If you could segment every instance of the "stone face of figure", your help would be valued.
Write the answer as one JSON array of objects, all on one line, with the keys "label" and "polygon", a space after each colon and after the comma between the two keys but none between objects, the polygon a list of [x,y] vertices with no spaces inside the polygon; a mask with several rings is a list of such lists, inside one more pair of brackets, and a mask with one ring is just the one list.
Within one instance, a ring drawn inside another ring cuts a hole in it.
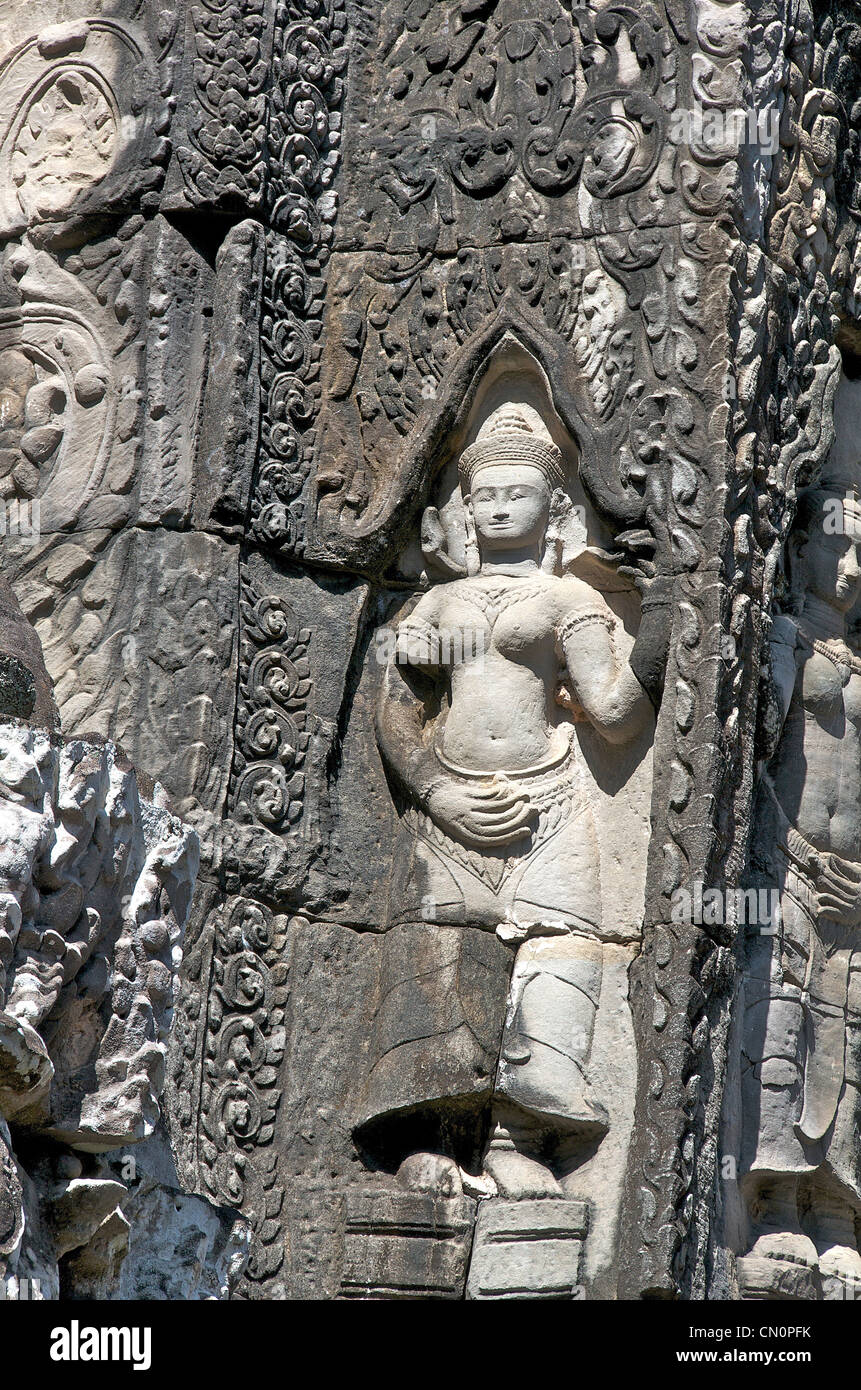
[{"label": "stone face of figure", "polygon": [[[819,601],[839,614],[847,614],[855,604],[861,591],[861,565],[859,561],[859,538],[852,527],[849,532],[827,531],[824,524],[828,517],[822,516],[822,523],[800,548],[799,553],[806,570],[808,598],[807,602],[808,612],[812,609],[811,599]],[[843,509],[846,516],[852,518],[848,509]]]},{"label": "stone face of figure", "polygon": [[493,464],[484,466],[479,477],[475,479],[470,495],[469,508],[480,548],[491,554],[512,551],[522,552],[537,549],[543,541],[549,519],[551,495],[548,483],[540,471],[531,465],[514,466]]},{"label": "stone face of figure", "polygon": [[[855,495],[823,491],[802,498],[796,530],[788,545],[797,615],[777,618],[772,631],[772,664],[783,722],[779,742],[762,781],[756,829],[766,872],[781,894],[777,935],[753,934],[748,946],[743,1085],[745,1132],[743,1160],[754,1244],[743,1268],[752,1285],[767,1287],[779,1265],[818,1271],[825,1296],[842,1296],[841,1283],[861,1277],[854,1227],[861,1204],[861,1164],[858,1144],[861,1012],[861,661],[847,643],[847,616],[861,593],[859,506]],[[845,520],[839,530],[828,524],[837,511]]]},{"label": "stone face of figure", "polygon": [[[609,744],[625,742],[641,731],[651,714],[651,703],[630,666],[619,659],[614,642],[615,617],[601,595],[576,576],[556,574],[544,554],[549,521],[562,484],[561,457],[535,411],[504,405],[490,417],[459,463],[471,559],[469,575],[432,587],[398,629],[396,651],[386,673],[376,718],[379,744],[389,772],[404,800],[404,838],[393,873],[390,922],[419,930],[419,923],[481,929],[517,940],[529,936],[559,938],[524,944],[518,957],[496,1090],[508,1107],[505,1134],[486,1161],[496,1180],[543,1191],[550,1180],[509,1136],[526,1122],[554,1131],[603,1132],[607,1121],[587,1077],[589,1048],[600,991],[600,951],[585,936],[601,939],[602,913],[598,851],[584,772],[573,754],[575,721],[588,720]],[[381,1024],[387,1053],[372,1070],[366,1116],[391,1111],[394,1019]],[[413,1091],[433,1072],[440,1105],[458,1098],[457,1086],[439,1085],[439,1054],[430,1069],[410,1062]],[[445,1027],[420,1046],[445,1050]]]}]

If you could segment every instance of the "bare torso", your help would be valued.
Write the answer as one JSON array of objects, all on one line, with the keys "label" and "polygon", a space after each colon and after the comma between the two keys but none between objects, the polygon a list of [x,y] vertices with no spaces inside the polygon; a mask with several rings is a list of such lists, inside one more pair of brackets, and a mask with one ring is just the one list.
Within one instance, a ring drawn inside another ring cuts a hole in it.
[{"label": "bare torso", "polygon": [[817,849],[831,852],[853,862],[861,862],[861,675],[852,671],[845,687],[836,663],[817,650],[810,653],[799,670],[774,773],[774,785],[785,812],[802,835]]},{"label": "bare torso", "polygon": [[450,705],[440,736],[440,751],[450,763],[475,771],[523,770],[540,764],[564,750],[567,738],[561,726],[566,715],[555,699],[560,667],[557,630],[566,613],[597,607],[595,593],[577,580],[564,580],[538,573],[522,577],[488,575],[452,582],[434,595],[432,623],[465,659],[444,661],[450,680]]}]

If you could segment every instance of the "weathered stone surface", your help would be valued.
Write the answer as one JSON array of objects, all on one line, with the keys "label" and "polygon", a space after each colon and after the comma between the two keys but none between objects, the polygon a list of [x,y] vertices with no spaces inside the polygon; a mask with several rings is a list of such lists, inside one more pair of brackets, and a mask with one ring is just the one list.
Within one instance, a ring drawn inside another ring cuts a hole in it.
[{"label": "weathered stone surface", "polygon": [[348,1198],[342,1295],[351,1298],[462,1298],[474,1218],[474,1202],[460,1197],[443,1197],[426,1194],[389,1193],[382,1192],[354,1193]]},{"label": "weathered stone surface", "polygon": [[261,285],[265,247],[260,226],[249,219],[231,230],[218,249],[205,400],[202,405],[195,487],[195,509],[197,524],[204,528],[213,522],[244,532],[249,506],[259,426],[259,324]]},{"label": "weathered stone surface", "polygon": [[537,1297],[569,1300],[578,1296],[583,1244],[588,1230],[588,1206],[584,1203],[557,1199],[513,1202],[495,1199],[482,1204],[477,1221],[467,1294],[472,1299],[524,1298]]},{"label": "weathered stone surface", "polygon": [[[133,769],[115,744],[59,739],[55,708],[37,637],[6,590],[4,644],[28,684],[26,708],[5,710],[0,730],[0,1276],[5,1294],[32,1288],[31,1297],[77,1297],[114,1288],[128,1246],[129,1220],[120,1209],[128,1189],[93,1156],[133,1145],[155,1132],[164,1082],[167,1041],[182,954],[181,941],[200,858],[196,835],[166,809],[140,798]],[[204,1240],[220,1218],[205,1202],[192,1198],[189,1225]],[[154,1231],[139,1219],[136,1245],[154,1245]],[[149,1296],[170,1296],[154,1280]],[[226,1272],[212,1296],[228,1291]]]},{"label": "weathered stone surface", "polygon": [[0,575],[0,717],[18,719],[53,730],[58,720],[51,682],[45,667],[41,646],[31,625],[27,622],[13,593],[4,579]]},{"label": "weathered stone surface", "polygon": [[114,13],[114,8],[71,6],[64,9],[41,3],[26,11],[8,9],[0,26],[3,124],[0,128],[3,198],[0,208],[0,237],[9,238],[45,223],[54,224],[141,204],[150,206],[162,179],[169,145],[165,138],[170,122],[167,75],[162,64],[169,35],[148,6],[139,14]]},{"label": "weathered stone surface", "polygon": [[748,918],[746,964],[741,996],[745,1016],[740,1044],[741,1128],[739,1147],[747,1251],[739,1266],[742,1297],[840,1298],[861,1282],[856,1223],[861,1204],[858,1038],[861,1027],[857,941],[861,845],[856,803],[861,774],[855,706],[861,665],[849,623],[861,592],[861,510],[857,448],[847,437],[854,430],[857,387],[843,379],[835,412],[836,440],[818,485],[800,494],[797,517],[785,551],[787,595],[770,633],[773,698],[768,728],[767,763],[760,780],[753,858],[759,895],[767,910]]},{"label": "weathered stone surface", "polygon": [[163,786],[181,814],[204,830],[223,808],[232,743],[230,720],[233,708],[237,644],[234,622],[239,580],[237,548],[204,533],[131,529],[116,538],[83,580],[61,592],[53,615],[36,624],[43,641],[48,668],[55,672],[55,693],[66,732],[94,733],[115,739]]},{"label": "weathered stone surface", "polygon": [[[115,1211],[126,1188],[109,1177],[85,1170],[73,1151],[93,1153],[134,1143],[154,1130],[164,1078],[164,1060],[182,932],[198,863],[195,836],[164,810],[139,800],[133,770],[113,746],[72,741],[57,747],[48,731],[8,722],[0,730],[3,754],[0,778],[0,872],[2,876],[0,1059],[0,1110],[15,1131],[26,1134],[29,1176],[17,1193],[11,1151],[5,1163],[5,1204],[11,1203],[2,1277],[45,1277],[48,1288],[56,1284],[58,1260],[88,1246]],[[31,1230],[26,1250],[21,1245],[24,1224],[31,1229],[47,1232],[35,1257]],[[15,1201],[23,1214],[15,1237]],[[39,1160],[39,1141],[53,1141]]]},{"label": "weathered stone surface", "polygon": [[[652,4],[429,0],[37,3],[0,19],[0,560],[23,611],[0,591],[0,905],[0,1259],[56,1297],[289,1298],[846,1299],[861,1278],[858,698],[861,283],[861,28],[851,0],[657,0]],[[126,1146],[154,1128],[167,1048],[165,1119],[134,1179],[122,1173]],[[176,815],[200,832],[203,868],[190,908],[190,842]],[[171,960],[188,907],[186,957]],[[169,897],[167,938],[151,929]]]},{"label": "weathered stone surface", "polygon": [[128,1300],[211,1300],[228,1298],[236,1286],[247,1259],[247,1229],[235,1213],[214,1207],[211,1203],[151,1179],[137,1186],[120,1206],[131,1228],[128,1254],[120,1267],[118,1279],[104,1280],[97,1297]]},{"label": "weathered stone surface", "polygon": [[[225,1300],[235,1291],[248,1259],[249,1232],[247,1223],[234,1209],[217,1206],[182,1189],[162,1130],[132,1152],[111,1158],[111,1171],[118,1174],[125,1183],[117,1214],[128,1227],[127,1251],[114,1272],[107,1264],[100,1249],[94,1261],[86,1250],[67,1264],[68,1276],[77,1296],[116,1300]],[[107,1232],[110,1241],[116,1241],[116,1232]]]}]

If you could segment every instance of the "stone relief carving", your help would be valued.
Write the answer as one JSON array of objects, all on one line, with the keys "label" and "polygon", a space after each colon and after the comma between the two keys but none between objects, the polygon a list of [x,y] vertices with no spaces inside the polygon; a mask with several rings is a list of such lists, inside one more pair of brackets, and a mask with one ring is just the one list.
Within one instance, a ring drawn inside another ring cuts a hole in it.
[{"label": "stone relief carving", "polygon": [[[277,1273],[283,1261],[283,1226],[279,1219],[283,1200],[277,1172],[278,1151],[272,1144],[280,1095],[277,1084],[285,1042],[284,1017],[289,969],[284,957],[286,920],[240,898],[216,915],[213,954],[214,975],[210,985],[202,1068],[200,1153],[205,1187],[214,1201],[241,1206],[251,1219],[254,1239],[247,1277],[258,1282]],[[257,1149],[258,1163],[248,1162]]]},{"label": "stone relief carving", "polygon": [[240,820],[257,820],[276,830],[296,823],[302,814],[304,776],[302,771],[310,735],[306,727],[306,704],[311,685],[308,649],[312,636],[310,629],[300,627],[288,604],[272,596],[258,597],[247,585],[243,609],[246,645],[243,655],[241,687],[241,710],[237,719],[237,741],[232,792],[233,814]]},{"label": "stone relief carving", "polygon": [[57,222],[73,211],[78,215],[147,198],[162,182],[170,145],[166,136],[170,126],[169,81],[163,60],[171,38],[170,12],[166,9],[153,44],[142,27],[107,14],[72,18],[45,26],[34,36],[17,16],[3,23],[6,35],[14,25],[23,40],[6,50],[0,63],[0,90],[4,115],[0,129],[0,237],[19,234],[32,224]]},{"label": "stone relief carving", "polygon": [[304,4],[279,6],[272,64],[277,75],[269,113],[270,181],[267,190],[271,228],[267,237],[261,332],[261,385],[266,399],[257,469],[251,504],[252,532],[262,544],[301,554],[305,547],[305,486],[312,467],[321,393],[319,375],[320,341],[328,264],[337,209],[333,178],[340,162],[341,114],[347,54],[344,44],[345,0],[324,0],[310,16]]},{"label": "stone relief carving", "polygon": [[[859,27],[849,0],[778,0],[766,10],[725,0],[514,4],[514,0],[243,0],[230,6],[138,0],[61,12],[47,3],[0,20],[0,502],[42,508],[36,535],[4,536],[2,561],[42,639],[67,742],[45,737],[44,782],[66,798],[44,835],[79,835],[68,872],[84,881],[89,809],[103,797],[112,835],[138,834],[131,775],[109,749],[121,743],[201,834],[202,868],[181,975],[165,1109],[183,1185],[245,1212],[253,1246],[241,1297],[573,1297],[846,1297],[856,1277],[855,965],[848,916],[858,852],[839,824],[816,817],[852,784],[853,621],[815,641],[803,564],[820,567],[810,512],[829,452],[840,366],[859,350]],[[67,1287],[167,1290],[172,1253],[149,1262],[134,1238],[171,1205],[153,1171],[124,1199],[133,1247],[106,1206],[97,1237],[60,1255]],[[102,949],[34,916],[15,936],[14,1006],[40,1037]],[[672,895],[699,882],[727,892],[752,877],[781,901],[781,932],[740,945],[738,922],[676,922]],[[45,1183],[71,1231],[72,1202],[18,1162],[16,1120],[3,1133],[7,1256]],[[535,504],[528,556],[500,561],[494,545]],[[122,960],[140,970],[137,928],[119,913]],[[0,662],[0,690],[22,717],[20,672]],[[176,1231],[220,1224],[190,1196]],[[92,1091],[106,1108],[118,1080],[92,1063]],[[514,436],[532,457],[474,461]],[[775,140],[734,139],[752,109]],[[484,380],[545,386],[483,399]],[[105,988],[97,1026],[123,1037]],[[740,1162],[740,1191],[720,1171],[726,1153]],[[856,476],[825,473],[845,501]],[[709,117],[678,137],[684,113]]]},{"label": "stone relief carving", "polygon": [[788,589],[786,611],[775,618],[770,638],[775,697],[768,729],[772,753],[760,781],[754,857],[760,880],[776,898],[772,919],[750,932],[745,976],[741,1077],[743,1109],[742,1184],[748,1203],[751,1246],[739,1265],[743,1297],[844,1298],[861,1273],[855,1227],[861,1196],[858,1169],[859,1118],[857,936],[859,923],[858,754],[854,700],[861,664],[847,623],[861,591],[858,547],[861,517],[856,469],[840,473],[836,448],[826,477],[802,494],[787,547]]},{"label": "stone relief carving", "polygon": [[[37,644],[5,591],[0,594],[7,679],[0,736],[0,1141],[3,1155],[0,1194],[0,1273],[5,1289],[29,1280],[46,1297],[85,1295],[103,1284],[114,1286],[130,1242],[130,1222],[121,1209],[129,1191],[105,1158],[153,1135],[164,1085],[167,1043],[182,952],[182,934],[198,869],[197,837],[164,807],[140,797],[134,771],[115,744],[58,739],[48,680]],[[146,1201],[140,1209],[141,1232],[147,1223]]]},{"label": "stone relief carving", "polygon": [[[602,595],[572,571],[585,551],[586,531],[566,493],[561,453],[532,405],[505,401],[489,414],[458,462],[465,523],[464,564],[447,553],[445,529],[435,509],[424,517],[425,558],[445,574],[398,625],[378,704],[376,726],[380,750],[404,809],[389,894],[392,945],[383,958],[380,1001],[359,1130],[371,1148],[394,1144],[387,1131],[415,1127],[417,1114],[428,1111],[427,1133],[445,1133],[447,1111],[476,1110],[477,1131],[492,1127],[480,1174],[466,1180],[471,1191],[510,1199],[563,1197],[565,1174],[607,1130],[610,1122],[590,1056],[602,989],[602,941],[636,941],[640,921],[617,921],[611,893],[604,901],[589,768],[574,746],[578,719],[598,733],[605,757],[652,725],[652,703],[614,637],[621,624]],[[492,979],[480,997],[481,1025],[468,1013],[469,972],[483,966]],[[484,930],[511,949],[467,939]],[[422,1027],[417,1035],[412,996],[421,1000]],[[463,1148],[447,1157],[470,1157],[467,1121]],[[453,1009],[447,979],[466,1012]]]},{"label": "stone relief carving", "polygon": [[[612,643],[613,615],[576,576],[560,584],[557,569],[570,532],[559,452],[530,406],[499,406],[461,457],[460,479],[466,506],[467,544],[466,575],[433,588],[400,626],[378,721],[378,738],[389,766],[424,816],[415,826],[416,848],[412,875],[433,903],[431,920],[487,923],[537,921],[554,910],[575,922],[595,924],[596,885],[588,880],[594,832],[574,826],[584,808],[570,754],[573,723],[552,722],[553,703],[588,718],[609,740],[633,736],[651,703],[629,668],[618,672]],[[409,719],[402,672],[444,671],[450,681],[449,706],[438,737],[428,748],[428,716]],[[570,812],[570,855],[557,839],[552,857],[543,851]],[[400,914],[416,914],[420,902],[397,893]],[[513,875],[506,859],[517,850],[520,865]],[[531,848],[525,859],[518,842],[529,839]],[[449,883],[456,865],[460,884]],[[435,882],[434,858],[443,876]]]}]

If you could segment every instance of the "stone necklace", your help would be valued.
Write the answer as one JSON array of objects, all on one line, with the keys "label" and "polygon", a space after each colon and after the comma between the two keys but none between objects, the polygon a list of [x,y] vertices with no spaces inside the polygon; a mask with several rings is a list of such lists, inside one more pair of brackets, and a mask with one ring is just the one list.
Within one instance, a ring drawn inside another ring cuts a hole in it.
[{"label": "stone necklace", "polygon": [[492,576],[475,576],[471,585],[460,596],[482,612],[492,633],[498,618],[503,611],[529,599],[544,597],[547,592],[547,584],[540,581],[526,579],[519,582],[508,576]]}]

